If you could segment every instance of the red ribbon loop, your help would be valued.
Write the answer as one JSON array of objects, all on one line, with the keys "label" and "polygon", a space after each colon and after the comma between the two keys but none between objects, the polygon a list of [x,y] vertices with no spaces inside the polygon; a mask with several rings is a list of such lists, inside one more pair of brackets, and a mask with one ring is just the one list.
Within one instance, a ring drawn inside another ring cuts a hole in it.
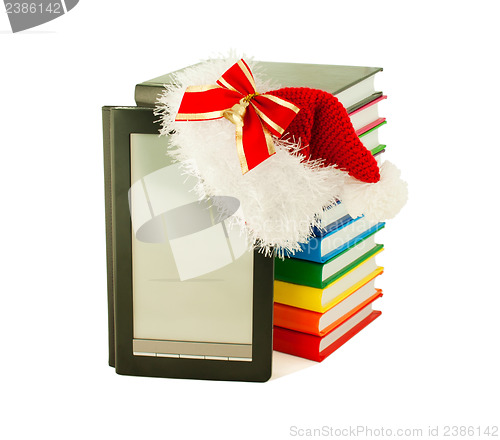
[{"label": "red ribbon loop", "polygon": [[296,115],[300,109],[290,102],[272,95],[262,94],[257,94],[254,78],[247,64],[241,59],[224,73],[214,85],[196,86],[191,86],[186,89],[178,112],[175,121],[194,121],[218,119],[224,117],[236,125],[236,146],[243,174],[254,168],[276,152],[271,135],[280,137]]}]

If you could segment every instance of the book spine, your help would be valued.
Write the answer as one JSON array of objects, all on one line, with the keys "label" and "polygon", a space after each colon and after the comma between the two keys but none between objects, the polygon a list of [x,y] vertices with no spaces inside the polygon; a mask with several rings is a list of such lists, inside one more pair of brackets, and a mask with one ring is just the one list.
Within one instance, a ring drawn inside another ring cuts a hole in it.
[{"label": "book spine", "polygon": [[274,303],[274,325],[284,328],[290,329],[315,335],[319,335],[319,322],[322,315],[321,313],[306,310],[278,303]]},{"label": "book spine", "polygon": [[274,285],[274,300],[275,302],[314,311],[321,311],[322,306],[321,301],[323,293],[322,289],[290,283],[275,280]]},{"label": "book spine", "polygon": [[107,274],[107,292],[108,314],[108,334],[109,356],[109,365],[115,368],[115,342],[114,319],[113,268],[112,213],[112,193],[111,170],[111,112],[109,108],[103,107],[102,111],[103,133],[103,152],[104,174],[105,213],[106,252]]},{"label": "book spine", "polygon": [[273,349],[285,353],[319,362],[320,358],[319,347],[321,339],[320,337],[287,329],[285,328],[275,326],[273,334]]},{"label": "book spine", "polygon": [[299,284],[318,288],[322,288],[322,275],[323,265],[313,262],[291,258],[287,258],[284,260],[277,258],[275,260],[275,279],[291,283]]}]

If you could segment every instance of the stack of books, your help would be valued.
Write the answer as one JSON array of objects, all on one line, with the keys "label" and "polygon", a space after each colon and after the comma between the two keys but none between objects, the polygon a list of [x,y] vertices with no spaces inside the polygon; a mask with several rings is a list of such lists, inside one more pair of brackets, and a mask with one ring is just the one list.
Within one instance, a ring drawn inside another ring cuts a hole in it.
[{"label": "stack of books", "polygon": [[[274,327],[273,345],[275,350],[317,361],[322,361],[379,316],[382,312],[372,309],[372,303],[382,296],[382,291],[374,286],[376,279],[384,270],[376,264],[376,257],[383,249],[383,245],[375,243],[375,234],[386,224],[370,222],[363,217],[353,219],[347,214],[340,200],[336,205],[325,211],[321,219],[321,227],[314,230],[314,237],[307,243],[301,244],[301,251],[285,259],[275,258]],[[343,85],[337,90],[329,89],[346,108],[356,133],[366,148],[376,157],[385,151],[385,145],[379,142],[379,130],[387,121],[379,115],[378,105],[385,97],[382,92],[374,92],[374,76],[381,68],[330,66],[329,74],[334,80],[343,79]]]},{"label": "stack of books", "polygon": [[[340,203],[323,213],[321,227],[315,231],[315,236],[306,244],[302,245],[302,251],[285,260],[275,259],[274,349],[280,351],[314,360],[321,361],[380,315],[379,311],[372,310],[372,303],[383,294],[380,290],[375,288],[375,279],[384,270],[375,263],[375,256],[383,250],[383,246],[375,242],[374,233],[384,227],[384,223],[369,224],[363,217],[354,219],[349,216]],[[385,118],[379,116],[379,103],[387,97],[375,88],[375,76],[382,68],[287,63],[259,62],[261,71],[281,87],[306,87],[323,90],[335,95],[347,110],[356,133],[363,144],[377,158],[385,149],[385,145],[379,142],[379,131],[386,123]],[[138,106],[153,107],[165,85],[175,83],[175,75],[167,74],[136,85],[135,99]]]}]

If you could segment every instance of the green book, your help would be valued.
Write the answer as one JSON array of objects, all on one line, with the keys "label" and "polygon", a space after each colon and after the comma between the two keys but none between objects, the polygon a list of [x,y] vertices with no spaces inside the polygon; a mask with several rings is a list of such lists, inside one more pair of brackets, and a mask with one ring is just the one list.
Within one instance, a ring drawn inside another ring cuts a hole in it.
[{"label": "green book", "polygon": [[386,145],[384,144],[380,144],[375,148],[371,150],[370,150],[373,156],[375,156],[380,153],[384,152],[386,148]]},{"label": "green book", "polygon": [[[258,62],[267,76],[282,87],[308,87],[323,90],[334,94],[349,112],[355,110],[368,102],[381,96],[381,92],[375,92],[374,85],[374,77],[376,73],[382,71],[382,68],[376,67],[347,66],[291,63],[266,62]],[[135,92],[135,99],[138,106],[154,107],[157,100],[163,89],[164,85],[174,83],[174,74],[182,70],[160,76],[136,85]]]},{"label": "green book", "polygon": [[275,279],[278,280],[322,289],[344,275],[369,258],[379,253],[383,250],[383,245],[375,243],[375,232],[361,241],[345,250],[324,263],[319,263],[293,258],[287,258],[283,260],[275,258]]},{"label": "green book", "polygon": [[377,125],[371,129],[359,135],[359,139],[368,150],[370,150],[373,155],[376,155],[386,149],[386,145],[379,142],[378,132],[379,128],[387,124],[387,121],[384,121]]}]

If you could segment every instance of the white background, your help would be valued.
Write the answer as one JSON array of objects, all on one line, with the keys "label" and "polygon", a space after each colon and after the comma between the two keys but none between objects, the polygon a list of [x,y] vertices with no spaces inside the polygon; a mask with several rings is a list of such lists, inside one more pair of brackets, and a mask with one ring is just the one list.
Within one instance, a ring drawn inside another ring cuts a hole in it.
[{"label": "white background", "polygon": [[[0,12],[0,101],[1,291],[0,398],[5,406],[1,413],[0,434],[5,439],[138,439],[155,438],[288,439],[296,428],[367,426],[371,428],[423,428],[439,425],[440,435],[446,425],[477,426],[499,425],[499,314],[498,253],[499,81],[497,1],[425,1],[316,1],[180,2],[143,0],[139,2],[82,0],[69,14],[30,31],[12,35],[5,12]],[[276,358],[277,379],[262,384],[119,377],[107,364],[107,327],[101,105],[133,105],[134,84],[233,49],[262,60],[376,66],[385,67],[376,85],[390,97],[381,109],[390,122],[381,132],[388,149],[385,157],[398,164],[410,186],[410,202],[379,236],[387,248],[377,260],[387,268],[378,283],[386,295],[377,304],[384,315],[320,365],[309,361],[287,362],[285,355]]]}]

